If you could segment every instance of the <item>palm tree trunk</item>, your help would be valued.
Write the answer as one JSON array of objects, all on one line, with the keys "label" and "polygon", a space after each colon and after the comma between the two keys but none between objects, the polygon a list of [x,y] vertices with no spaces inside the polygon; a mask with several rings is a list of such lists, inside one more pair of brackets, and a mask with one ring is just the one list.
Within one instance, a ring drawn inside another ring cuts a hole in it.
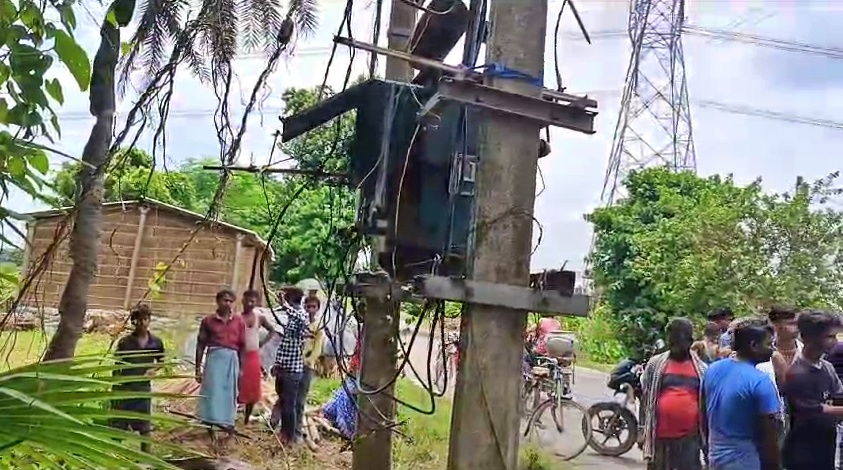
[{"label": "palm tree trunk", "polygon": [[101,26],[101,43],[93,61],[90,91],[90,111],[96,120],[84,149],[82,157],[83,162],[77,175],[77,192],[74,224],[70,239],[70,254],[73,264],[59,304],[60,321],[45,354],[44,360],[55,360],[73,357],[78,342],[83,332],[83,326],[88,303],[89,288],[96,274],[101,225],[105,170],[110,158],[109,149],[111,145],[116,109],[115,74],[120,52],[120,27],[128,25],[135,8],[135,0],[115,0],[109,11]]}]

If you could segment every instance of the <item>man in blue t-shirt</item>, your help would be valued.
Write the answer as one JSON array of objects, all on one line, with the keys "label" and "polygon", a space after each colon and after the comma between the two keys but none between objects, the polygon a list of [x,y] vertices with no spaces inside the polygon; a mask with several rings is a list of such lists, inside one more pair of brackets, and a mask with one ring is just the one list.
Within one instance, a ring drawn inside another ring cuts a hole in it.
[{"label": "man in blue t-shirt", "polygon": [[777,436],[777,415],[780,409],[779,397],[773,382],[762,372],[754,367],[759,363],[769,361],[772,354],[772,327],[763,319],[753,319],[736,326],[732,332],[732,346],[736,356],[716,362],[709,367],[702,382],[709,436],[709,470],[781,470]]}]

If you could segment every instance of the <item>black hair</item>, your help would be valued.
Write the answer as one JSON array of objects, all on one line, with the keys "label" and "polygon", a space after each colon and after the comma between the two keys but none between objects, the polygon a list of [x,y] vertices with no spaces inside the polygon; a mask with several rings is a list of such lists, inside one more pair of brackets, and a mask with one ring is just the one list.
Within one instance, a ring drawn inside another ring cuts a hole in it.
[{"label": "black hair", "polygon": [[761,342],[767,337],[773,337],[773,328],[767,320],[762,318],[751,318],[743,320],[735,326],[732,332],[732,349],[738,353],[744,355],[752,353],[752,346]]},{"label": "black hair", "polygon": [[733,318],[733,313],[730,307],[725,306],[716,309],[709,313],[707,317],[708,321],[715,321],[720,319]]},{"label": "black hair", "polygon": [[290,286],[292,287],[287,287],[283,289],[284,293],[284,298],[289,299],[290,302],[295,303],[300,303],[304,296],[303,290],[295,286]]},{"label": "black hair", "polygon": [[708,338],[717,337],[720,335],[721,331],[718,325],[714,322],[710,322],[705,325],[704,331],[704,337]]},{"label": "black hair", "polygon": [[130,322],[134,322],[138,321],[142,319],[147,319],[151,318],[152,314],[151,308],[146,304],[138,304],[131,310],[130,315]]},{"label": "black hair", "polygon": [[250,290],[246,290],[242,295],[242,298],[248,298],[259,299],[260,297],[260,293],[256,290],[252,289],[248,289]]},{"label": "black hair", "polygon": [[222,299],[227,296],[229,296],[236,299],[236,295],[233,290],[232,290],[228,288],[224,288],[217,292],[215,299],[218,301]]},{"label": "black hair", "polygon": [[822,311],[806,311],[799,314],[797,322],[799,331],[804,340],[808,340],[818,338],[827,334],[829,329],[841,327],[841,319],[837,315]]},{"label": "black hair", "polygon": [[797,313],[796,309],[788,306],[779,305],[775,305],[769,308],[768,315],[767,315],[770,322],[776,322],[782,320],[786,320],[793,319],[797,317]]},{"label": "black hair", "polygon": [[693,336],[693,324],[688,318],[682,317],[676,317],[671,319],[666,328],[666,331],[669,335],[673,332],[689,332]]}]

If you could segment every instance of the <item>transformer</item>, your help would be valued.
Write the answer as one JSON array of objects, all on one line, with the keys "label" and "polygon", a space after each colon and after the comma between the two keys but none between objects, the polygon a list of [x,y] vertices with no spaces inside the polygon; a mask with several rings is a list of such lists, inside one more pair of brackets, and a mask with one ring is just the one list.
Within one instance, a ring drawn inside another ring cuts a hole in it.
[{"label": "transformer", "polygon": [[379,265],[397,280],[402,281],[436,270],[439,275],[459,276],[464,274],[471,235],[478,135],[478,111],[455,102],[443,101],[431,114],[420,116],[419,111],[435,91],[415,85],[372,79],[331,97],[309,109],[284,119],[282,141],[286,142],[347,112],[356,111],[355,135],[349,150],[351,186],[360,190],[361,208],[359,222],[364,233],[373,239],[383,241],[374,247],[378,253]]}]

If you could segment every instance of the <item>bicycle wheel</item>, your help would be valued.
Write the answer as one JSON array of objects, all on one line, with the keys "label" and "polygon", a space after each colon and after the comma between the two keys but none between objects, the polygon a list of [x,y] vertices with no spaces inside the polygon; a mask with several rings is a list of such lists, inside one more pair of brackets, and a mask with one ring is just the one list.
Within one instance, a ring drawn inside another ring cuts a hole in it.
[{"label": "bicycle wheel", "polygon": [[525,379],[521,391],[520,415],[522,420],[528,420],[541,401],[541,396],[540,387],[530,379]]},{"label": "bicycle wheel", "polygon": [[[446,378],[448,374],[448,368],[445,361],[443,361],[441,351],[437,356],[434,368],[434,374],[433,387],[435,392],[441,394],[445,392],[445,387],[447,384]],[[450,361],[449,357],[445,360]]]},{"label": "bicycle wheel", "polygon": [[565,461],[572,460],[584,452],[592,437],[592,427],[590,417],[586,408],[572,399],[562,399],[558,401],[554,398],[549,398],[535,408],[526,423],[522,422],[521,437],[521,443],[534,445],[550,456]]}]

